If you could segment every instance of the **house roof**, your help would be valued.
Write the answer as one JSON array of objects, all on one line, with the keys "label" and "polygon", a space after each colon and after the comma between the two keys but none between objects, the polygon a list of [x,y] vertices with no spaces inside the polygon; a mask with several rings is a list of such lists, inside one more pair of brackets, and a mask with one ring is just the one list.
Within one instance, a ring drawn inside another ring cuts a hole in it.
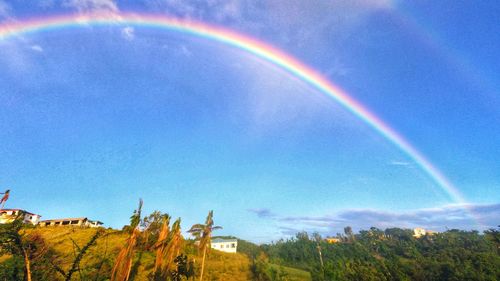
[{"label": "house roof", "polygon": [[222,243],[233,242],[237,242],[237,239],[228,239],[218,238],[214,238],[216,239],[212,239],[211,243]]},{"label": "house roof", "polygon": [[61,221],[65,221],[82,220],[88,220],[87,217],[80,217],[76,218],[66,218],[56,219],[42,220],[41,222]]},{"label": "house roof", "polygon": [[86,220],[93,223],[97,222],[97,224],[103,224],[103,222],[96,220],[91,220],[86,217],[79,217],[75,218],[67,218],[55,219],[43,220],[39,222],[54,222],[69,221],[80,220],[84,221]]},{"label": "house roof", "polygon": [[23,212],[27,214],[39,216],[41,217],[42,216],[34,213],[32,213],[22,209],[0,209],[0,212],[5,211],[19,211]]}]

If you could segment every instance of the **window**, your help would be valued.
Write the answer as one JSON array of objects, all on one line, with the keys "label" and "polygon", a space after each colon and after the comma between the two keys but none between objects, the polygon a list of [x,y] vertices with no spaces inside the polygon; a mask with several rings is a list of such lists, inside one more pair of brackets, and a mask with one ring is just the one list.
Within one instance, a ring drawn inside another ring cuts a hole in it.
[{"label": "window", "polygon": [[236,247],[235,243],[231,243],[231,248],[236,248]]}]

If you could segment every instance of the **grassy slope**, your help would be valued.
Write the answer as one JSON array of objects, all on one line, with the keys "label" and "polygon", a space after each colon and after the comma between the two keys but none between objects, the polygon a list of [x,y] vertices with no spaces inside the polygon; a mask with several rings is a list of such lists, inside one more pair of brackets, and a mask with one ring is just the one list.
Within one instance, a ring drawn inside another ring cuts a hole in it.
[{"label": "grassy slope", "polygon": [[[251,280],[250,262],[247,256],[243,254],[237,253],[236,254],[224,253],[216,250],[212,250],[209,255],[209,257],[206,266],[206,270],[204,280],[233,280],[238,281]],[[195,262],[200,262],[202,258],[195,258]]]},{"label": "grassy slope", "polygon": [[[41,235],[51,247],[63,256],[62,262],[58,265],[66,271],[70,268],[71,262],[75,256],[75,247],[72,241],[74,241],[79,247],[83,247],[91,238],[95,233],[97,229],[72,227],[54,227],[38,228],[27,231],[37,233]],[[251,275],[250,268],[250,262],[247,256],[239,253],[235,254],[230,254],[212,250],[206,263],[205,276],[204,280],[233,280],[237,281],[242,280],[250,280]],[[90,248],[89,252],[81,262],[81,268],[96,268],[104,258],[107,262],[103,263],[101,272],[108,272],[112,266],[116,255],[119,251],[127,236],[124,234],[115,230],[106,230],[106,234],[98,239],[96,245]],[[154,254],[146,252],[141,254],[141,260],[138,267],[136,280],[147,280],[147,276],[151,272],[154,262]],[[200,268],[201,258],[190,255],[191,258],[195,260],[195,264]]]},{"label": "grassy slope", "polygon": [[[59,227],[42,227],[27,231],[33,232],[41,235],[49,246],[56,251],[60,257],[58,265],[67,272],[78,251],[75,244],[80,248],[86,245],[91,238],[96,233],[96,229],[65,226]],[[101,272],[110,272],[115,257],[126,240],[126,235],[114,230],[106,230],[105,234],[97,240],[95,245],[91,247],[81,262],[81,267],[84,271],[89,268],[94,268],[101,267]]]},{"label": "grassy slope", "polygon": [[[97,230],[90,228],[83,228],[67,226],[59,227],[43,227],[27,230],[27,232],[33,232],[39,234],[45,239],[47,244],[61,256],[59,266],[66,271],[71,267],[71,263],[76,255],[77,249],[76,245],[81,248],[90,240]],[[237,281],[251,280],[250,261],[246,254],[239,253],[233,254],[212,250],[209,255],[206,264],[204,280]],[[91,270],[95,273],[95,268],[100,267],[100,273],[110,272],[117,254],[127,238],[127,235],[115,230],[105,230],[105,234],[98,239],[96,244],[89,249],[88,253],[81,262],[81,268],[83,272]],[[138,253],[141,258],[137,268],[137,274],[135,280],[146,280],[152,270],[154,262],[154,255],[148,252]],[[310,274],[305,271],[293,268],[274,265],[270,265],[275,269],[285,271],[288,275],[290,281],[307,281],[311,280]],[[190,254],[190,259],[194,260],[198,271],[201,266],[201,257]],[[6,256],[0,258],[0,260]]]},{"label": "grassy slope", "polygon": [[311,281],[311,274],[308,272],[300,269],[282,266],[274,264],[270,264],[270,267],[278,271],[278,270],[282,270],[287,273],[288,277],[290,281]]}]

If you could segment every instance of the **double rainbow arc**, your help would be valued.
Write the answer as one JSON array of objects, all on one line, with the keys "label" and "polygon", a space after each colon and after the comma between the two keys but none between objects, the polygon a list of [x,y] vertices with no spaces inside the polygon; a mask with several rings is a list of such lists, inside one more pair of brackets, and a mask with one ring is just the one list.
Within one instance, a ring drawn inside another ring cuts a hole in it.
[{"label": "double rainbow arc", "polygon": [[187,21],[156,15],[125,13],[119,13],[112,16],[103,14],[71,15],[34,19],[17,22],[0,24],[0,40],[19,35],[68,27],[80,27],[84,25],[110,25],[117,24],[121,25],[149,27],[164,29],[185,33],[215,41],[243,50],[275,65],[304,81],[321,92],[332,98],[395,145],[417,163],[420,168],[424,171],[449,195],[451,200],[459,204],[466,205],[463,197],[457,189],[434,165],[398,133],[364,106],[328,80],[315,70],[282,51],[266,43],[230,30],[199,22]]}]

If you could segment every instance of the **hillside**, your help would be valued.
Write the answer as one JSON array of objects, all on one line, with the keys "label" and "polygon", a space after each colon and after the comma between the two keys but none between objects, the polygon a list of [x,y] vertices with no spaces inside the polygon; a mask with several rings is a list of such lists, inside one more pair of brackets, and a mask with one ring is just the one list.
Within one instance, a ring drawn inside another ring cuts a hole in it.
[{"label": "hillside", "polygon": [[311,236],[304,232],[298,234],[293,238],[262,246],[267,258],[270,263],[299,268],[311,272],[312,278],[319,281],[328,280],[441,280],[500,280],[500,229],[491,229],[481,233],[474,231],[465,231],[455,229],[440,233],[432,233],[419,237],[415,237],[413,231],[408,229],[391,228],[384,230],[373,227],[368,230],[363,230],[356,234],[346,228],[346,234],[338,236],[339,242],[335,243],[329,243],[316,234]]},{"label": "hillside", "polygon": [[[331,244],[317,236],[310,236],[306,233],[298,233],[296,237],[271,244],[258,246],[240,239],[238,253],[232,254],[211,250],[206,259],[203,280],[305,281],[344,280],[500,280],[500,231],[493,229],[484,232],[452,230],[441,233],[435,233],[416,238],[411,230],[394,228],[383,230],[372,228],[357,234],[347,232],[339,237],[339,242]],[[109,280],[114,266],[130,241],[132,232],[126,228],[122,230],[82,228],[68,226],[40,228],[22,228],[16,229],[21,235],[23,249],[28,251],[33,280]],[[178,279],[153,278],[156,256],[161,235],[156,237],[155,227],[150,225],[147,231],[139,232],[131,257],[129,271],[130,280],[189,280],[200,276],[202,259],[193,240],[185,240],[181,237],[176,251],[167,251],[172,257],[184,257],[184,263],[176,261],[170,265],[169,274],[177,272],[189,272]],[[23,280],[26,262],[22,253],[8,245],[15,235],[5,230],[13,227],[8,225],[0,225],[0,243],[3,253],[11,252],[0,257],[0,280]],[[85,252],[79,264],[74,262],[80,252]],[[62,277],[69,272],[75,273],[69,279]],[[322,265],[318,249],[321,249]]]},{"label": "hillside", "polygon": [[[46,228],[37,228],[29,231],[41,235],[49,246],[57,252],[59,264],[63,270],[67,271],[71,267],[71,262],[75,256],[75,244],[82,248],[92,237],[95,233],[97,229],[70,227],[48,227]],[[127,238],[127,234],[120,231],[112,230],[105,230],[105,234],[97,240],[96,244],[90,248],[87,255],[82,259],[81,266],[82,274],[95,277],[100,274],[104,276],[110,271],[118,253],[121,247]],[[251,280],[250,262],[247,256],[239,253],[233,254],[229,254],[212,250],[207,260],[205,275],[206,280]],[[134,263],[136,269],[135,276],[135,280],[147,280],[148,276],[152,271],[154,263],[154,255],[148,251],[139,252],[137,258]],[[194,255],[195,251],[187,242],[187,252],[190,252],[189,257],[193,259],[196,266],[200,259]]]},{"label": "hillside", "polygon": [[[80,265],[71,280],[108,280],[117,256],[128,236],[127,232],[110,229],[101,229],[61,226],[59,227],[40,227],[21,230],[24,235],[32,237],[41,237],[44,242],[44,259],[34,258],[32,262],[34,280],[64,280],[63,276],[55,270],[55,266],[67,273],[70,269],[79,251],[90,241],[97,231],[104,231],[89,248],[81,260]],[[204,280],[229,280],[233,281],[258,280],[252,270],[252,258],[244,253],[233,254],[212,250],[207,258],[205,267]],[[137,251],[133,264],[130,280],[151,280],[155,259],[154,251]],[[306,281],[311,280],[309,272],[271,264],[266,269],[266,275],[272,277],[263,280],[275,280]],[[0,280],[10,280],[15,273],[11,271],[15,260],[9,255],[5,255],[0,258]],[[196,273],[199,274],[201,258],[197,253],[192,240],[186,240],[183,251],[187,254],[189,260],[193,262]],[[243,244],[243,250],[250,245],[256,250],[258,246],[246,241]]]}]

